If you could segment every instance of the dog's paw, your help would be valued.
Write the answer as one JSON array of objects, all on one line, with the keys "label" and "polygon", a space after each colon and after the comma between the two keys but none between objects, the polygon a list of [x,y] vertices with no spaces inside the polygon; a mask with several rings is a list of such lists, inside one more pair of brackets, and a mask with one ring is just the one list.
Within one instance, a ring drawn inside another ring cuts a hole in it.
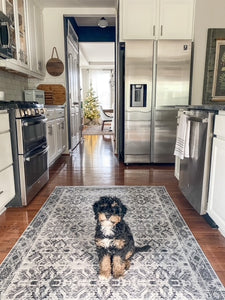
[{"label": "dog's paw", "polygon": [[100,273],[99,278],[101,281],[108,281],[111,277],[111,275],[107,276],[109,275],[105,275],[101,274]]}]

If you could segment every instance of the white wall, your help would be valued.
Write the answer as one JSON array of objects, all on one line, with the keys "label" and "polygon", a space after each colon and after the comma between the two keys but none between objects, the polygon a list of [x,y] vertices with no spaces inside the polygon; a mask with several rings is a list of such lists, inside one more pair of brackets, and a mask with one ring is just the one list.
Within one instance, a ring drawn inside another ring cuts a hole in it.
[{"label": "white wall", "polygon": [[24,100],[24,89],[27,89],[28,87],[28,78],[27,78],[23,76],[19,76],[19,75],[4,71],[0,70],[0,90],[5,92],[5,99],[6,101],[15,100],[19,101]]},{"label": "white wall", "polygon": [[[43,11],[44,38],[45,50],[45,54],[46,62],[51,57],[52,49],[55,46],[57,50],[59,57],[65,65],[64,44],[64,31],[63,16],[81,16],[90,15],[88,16],[102,15],[106,16],[115,15],[115,9],[109,8],[45,8]],[[54,83],[61,84],[65,85],[66,78],[65,77],[65,71],[61,76],[54,77],[46,73],[46,76],[44,80],[45,83]]]},{"label": "white wall", "polygon": [[194,65],[193,72],[192,95],[192,104],[202,104],[203,86],[204,78],[205,60],[206,54],[207,34],[208,28],[225,28],[225,0],[196,0],[195,20],[194,39]]}]

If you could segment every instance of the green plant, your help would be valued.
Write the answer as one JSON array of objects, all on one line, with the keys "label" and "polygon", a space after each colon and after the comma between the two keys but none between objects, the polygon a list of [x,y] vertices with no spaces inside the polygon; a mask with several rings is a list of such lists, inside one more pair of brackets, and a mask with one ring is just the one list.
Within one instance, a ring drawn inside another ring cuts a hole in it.
[{"label": "green plant", "polygon": [[97,95],[96,97],[93,89],[92,85],[91,85],[86,97],[84,100],[83,106],[84,112],[84,118],[91,120],[91,121],[96,120],[100,117],[99,111],[98,108],[99,104]]}]

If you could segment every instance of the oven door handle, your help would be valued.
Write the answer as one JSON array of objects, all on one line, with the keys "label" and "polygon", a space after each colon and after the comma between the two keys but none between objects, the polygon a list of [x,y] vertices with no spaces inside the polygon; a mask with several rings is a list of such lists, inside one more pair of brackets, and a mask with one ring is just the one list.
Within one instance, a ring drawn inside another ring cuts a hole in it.
[{"label": "oven door handle", "polygon": [[35,154],[31,156],[25,158],[25,161],[29,161],[28,162],[32,159],[36,157],[44,154],[48,152],[49,148],[49,146],[45,147],[46,146],[42,146],[44,149],[42,151],[38,152]]},{"label": "oven door handle", "polygon": [[42,122],[45,123],[47,122],[47,118],[43,118],[45,119],[38,119],[37,121],[33,121],[33,120],[30,122],[25,121],[25,122],[22,123],[24,127],[25,126],[28,127],[28,126],[40,123]]}]

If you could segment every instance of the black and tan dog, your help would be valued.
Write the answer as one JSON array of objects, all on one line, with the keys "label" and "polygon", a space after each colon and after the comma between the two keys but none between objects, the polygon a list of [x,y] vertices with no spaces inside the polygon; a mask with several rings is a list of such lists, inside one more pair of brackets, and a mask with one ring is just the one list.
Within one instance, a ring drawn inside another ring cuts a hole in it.
[{"label": "black and tan dog", "polygon": [[123,219],[123,218],[126,213],[127,209],[125,205],[123,205],[120,199],[116,197],[100,197],[100,200],[94,203],[93,208],[97,222],[96,228],[95,239],[100,265],[100,270],[99,274],[100,278],[105,279],[110,278],[112,272],[114,279],[124,275],[125,270],[127,270],[130,266],[130,260],[134,253],[138,251],[146,251],[150,248],[149,246],[139,247],[135,247],[134,240],[131,232],[129,227]]}]

